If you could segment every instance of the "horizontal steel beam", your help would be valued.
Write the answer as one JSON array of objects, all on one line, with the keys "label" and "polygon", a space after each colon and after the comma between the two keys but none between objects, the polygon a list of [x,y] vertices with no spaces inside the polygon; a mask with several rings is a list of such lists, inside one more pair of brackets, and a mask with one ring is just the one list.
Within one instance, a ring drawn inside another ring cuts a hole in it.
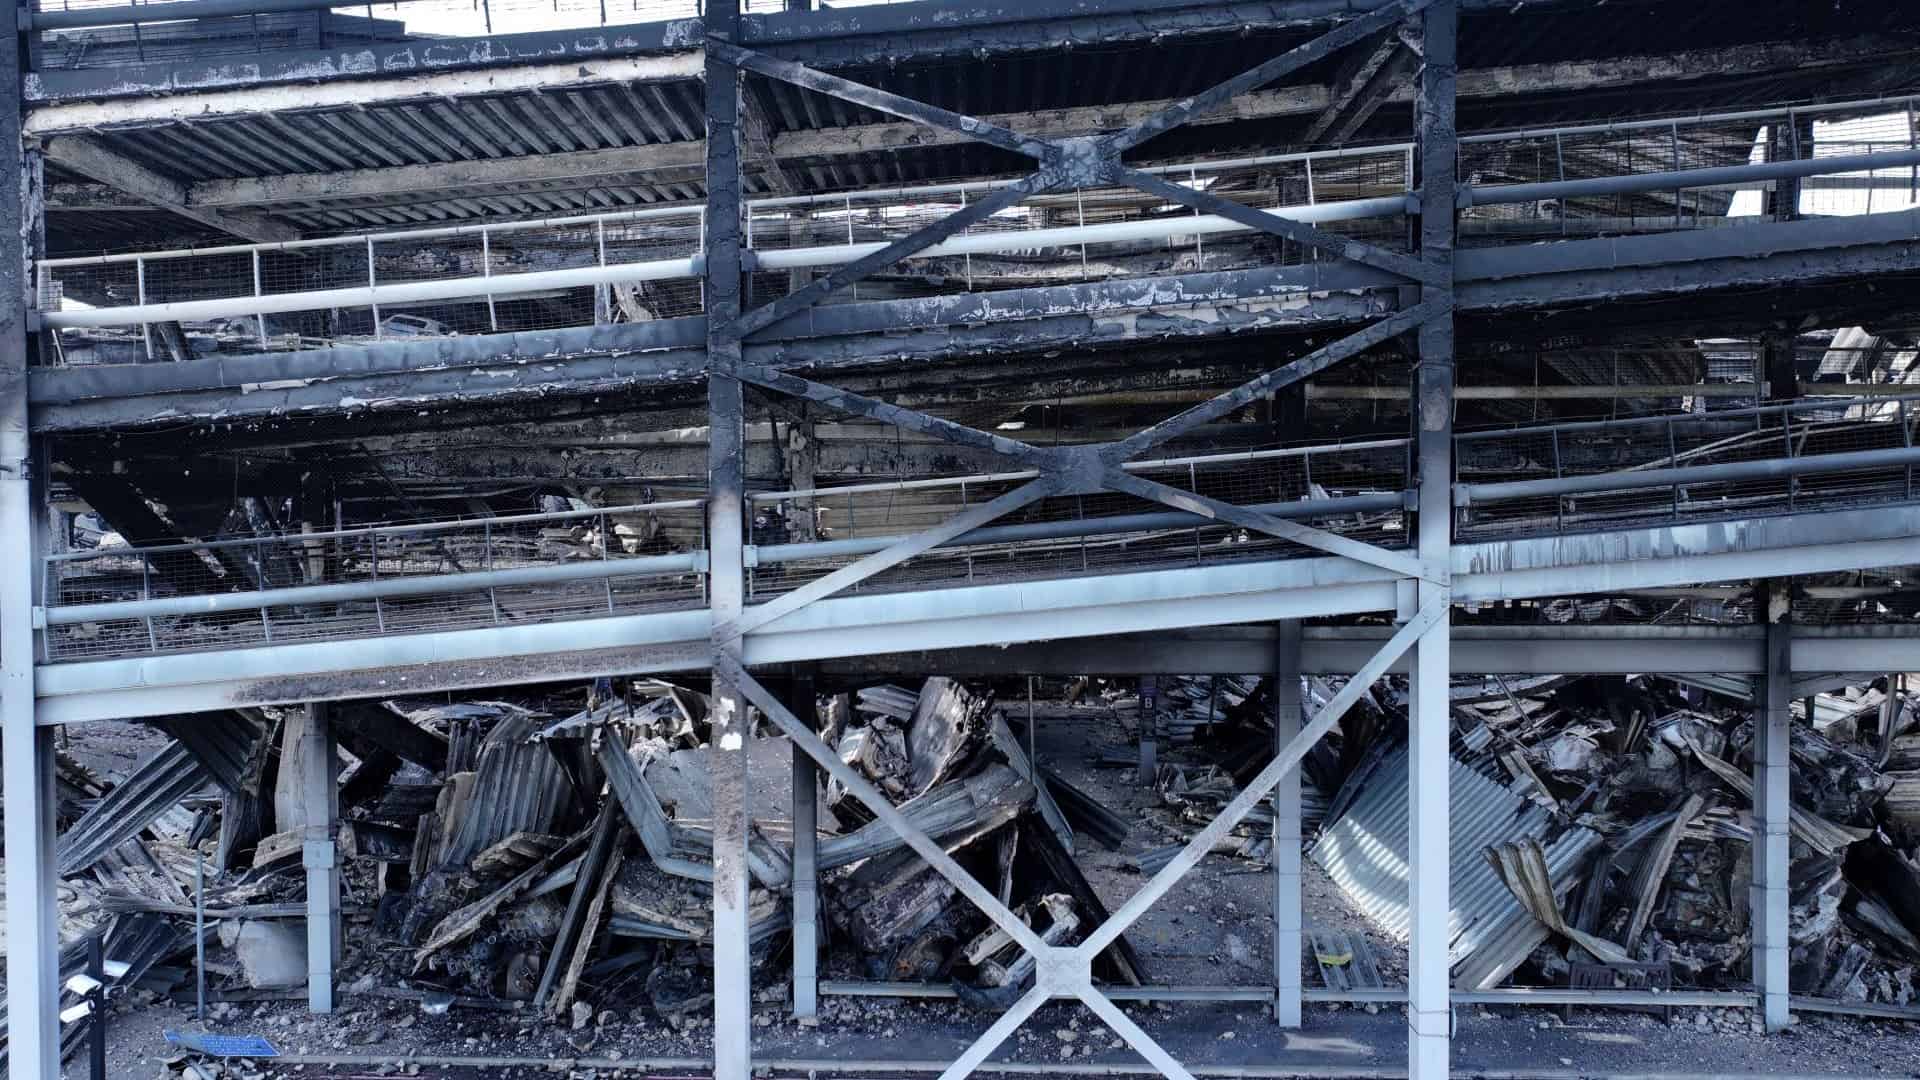
[{"label": "horizontal steel beam", "polygon": [[[55,723],[336,698],[542,681],[579,675],[703,670],[709,662],[710,617],[704,609],[498,629],[490,628],[132,659],[46,665],[35,671],[41,723]],[[1395,610],[1399,589],[1392,573],[1338,558],[1306,558],[827,598],[745,638],[744,657],[751,666],[1067,638],[1087,638]],[[1453,582],[1455,603],[1476,603],[1907,565],[1920,538],[1920,508],[1895,507],[1455,546]],[[1905,640],[1887,639],[1895,652],[1908,648]]]},{"label": "horizontal steel beam", "polygon": [[[1233,626],[906,653],[898,652],[819,661],[820,675],[855,679],[942,674],[958,677],[1005,677],[1031,675],[1264,674],[1274,649],[1275,632],[1268,626]],[[1752,674],[1763,672],[1762,634],[1752,626],[1589,625],[1528,623],[1510,626],[1459,625],[1451,631],[1453,671],[1462,674]],[[1920,627],[1900,624],[1796,628],[1793,644],[1794,669],[1877,673],[1911,664],[1920,652]],[[1308,627],[1303,636],[1302,671],[1319,674],[1347,674],[1364,662],[1387,636],[1379,627]],[[1394,666],[1395,673],[1407,673],[1404,661]]]}]

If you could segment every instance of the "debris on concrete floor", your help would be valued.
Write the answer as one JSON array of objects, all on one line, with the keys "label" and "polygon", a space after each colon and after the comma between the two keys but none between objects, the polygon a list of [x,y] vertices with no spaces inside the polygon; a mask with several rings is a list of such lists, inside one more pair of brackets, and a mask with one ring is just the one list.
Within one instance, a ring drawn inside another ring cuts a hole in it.
[{"label": "debris on concrete floor", "polygon": [[[643,1013],[673,1031],[698,1028],[711,1006],[712,878],[707,696],[691,687],[639,679],[498,701],[344,703],[336,706],[346,921],[340,983],[346,995],[405,996],[430,1013],[504,1014],[593,1037],[606,1017]],[[1749,987],[1752,707],[1733,681],[1490,678],[1459,681],[1453,695],[1454,969],[1456,986]],[[934,677],[918,688],[867,685],[816,702],[826,745],[1049,942],[1071,943],[1107,918],[1107,904],[1162,867],[1272,758],[1271,679],[1167,679],[1149,717],[1129,686],[1089,679],[1043,703],[998,703],[990,686]],[[303,998],[305,883],[288,714],[268,708],[155,725],[157,744],[118,784],[62,759],[59,776],[68,939],[104,926],[119,993],[191,1000],[195,900],[206,914],[209,999],[220,1004]],[[1911,1006],[1920,951],[1920,746],[1915,704],[1898,676],[1819,695],[1793,725],[1792,960],[1796,995]],[[1005,1008],[1032,977],[1032,961],[839,782],[822,783],[816,807],[822,973],[827,977],[949,985],[963,1008]],[[1405,853],[1405,685],[1384,679],[1301,764],[1307,849],[1372,925],[1310,925],[1301,956],[1310,978],[1335,991],[1391,989],[1405,960],[1375,934],[1403,935],[1405,882],[1391,868]],[[750,934],[756,986],[784,1000],[793,924],[792,744],[765,731],[751,742]],[[1123,805],[1109,782],[1134,784],[1135,748],[1095,743],[1076,727],[1069,752],[1035,756],[1030,725],[1095,714],[1111,719],[1101,731],[1170,740],[1149,784]],[[1204,859],[1198,888],[1218,889],[1221,874],[1271,872],[1273,810],[1261,804]],[[1211,962],[1261,978],[1268,941],[1233,923],[1217,917]],[[1136,986],[1148,979],[1142,957],[1124,937],[1101,954],[1095,977]],[[1297,690],[1309,715],[1337,691],[1341,680],[1307,678]],[[205,888],[194,894],[195,857],[204,860]]]}]

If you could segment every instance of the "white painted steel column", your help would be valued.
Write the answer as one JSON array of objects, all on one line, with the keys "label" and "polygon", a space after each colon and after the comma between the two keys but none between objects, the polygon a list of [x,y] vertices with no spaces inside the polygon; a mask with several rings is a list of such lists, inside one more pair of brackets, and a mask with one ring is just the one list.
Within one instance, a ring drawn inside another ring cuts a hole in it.
[{"label": "white painted steel column", "polygon": [[[1410,920],[1408,1073],[1411,1080],[1437,1080],[1448,1075],[1451,1031],[1448,913],[1450,906],[1450,588],[1445,578],[1417,582],[1417,610],[1441,616],[1411,649],[1410,762],[1409,776]],[[1422,287],[1421,300],[1450,298],[1454,240],[1456,0],[1439,0],[1421,14],[1422,65],[1415,109],[1423,211],[1419,237],[1422,261],[1450,272],[1446,285]],[[1450,566],[1454,343],[1451,309],[1419,327],[1412,418],[1417,455],[1417,553],[1428,567]]]},{"label": "white painted steel column", "polygon": [[[740,72],[708,51],[706,55],[707,203],[704,233],[706,264],[703,296],[708,320],[707,354],[709,363],[708,596],[714,634],[711,641],[715,664],[740,658],[742,638],[718,632],[738,619],[744,607],[744,396],[742,382],[731,373],[742,352],[735,325],[743,306],[741,173],[739,152]],[[752,723],[744,695],[734,683],[716,676],[713,682],[713,712],[709,764],[713,813],[714,1080],[749,1080],[752,1071],[751,978],[748,903],[750,879],[746,856],[750,823],[748,767]],[[704,27],[711,39],[737,41],[741,0],[708,0]]]},{"label": "white painted steel column", "polygon": [[331,705],[322,701],[306,705],[305,725],[301,735],[301,800],[304,808],[303,863],[306,874],[307,908],[308,1001],[311,1013],[331,1013],[334,1009],[334,975],[341,953],[340,873],[336,837],[338,818],[338,753],[331,721]]},{"label": "white painted steel column", "polygon": [[[818,1000],[818,956],[819,952],[817,872],[818,860],[818,768],[798,745],[791,745],[793,856],[793,936],[792,998],[794,1018],[809,1026],[817,1022]],[[816,730],[819,726],[813,676],[810,672],[793,677],[787,698],[787,704],[801,722]]]},{"label": "white painted steel column", "polygon": [[[53,1080],[60,1075],[58,942],[52,729],[37,729],[34,688],[36,634],[32,614],[39,589],[45,535],[38,484],[41,478],[28,431],[25,379],[30,343],[25,322],[28,292],[24,240],[41,232],[41,159],[36,151],[11,160],[0,171],[0,374],[9,388],[0,398],[0,540],[9,556],[0,562],[0,779],[4,784],[7,945],[6,966],[10,1076],[15,1080]],[[0,97],[0,143],[20,147],[20,36],[8,33],[0,47]]]},{"label": "white painted steel column", "polygon": [[[1280,1027],[1297,1028],[1302,1024],[1302,929],[1301,862],[1302,840],[1301,803],[1301,771],[1297,766],[1283,775],[1273,793],[1274,938],[1275,1018]],[[1289,744],[1302,728],[1301,679],[1302,626],[1297,620],[1278,623],[1274,672],[1274,748],[1276,753]]]},{"label": "white painted steel column", "polygon": [[1757,700],[1753,754],[1755,840],[1751,848],[1752,864],[1750,902],[1754,932],[1752,955],[1753,977],[1762,997],[1762,1018],[1769,1033],[1784,1029],[1789,1023],[1789,920],[1790,706],[1792,693],[1790,592],[1785,581],[1769,581],[1763,586],[1766,626],[1765,655],[1766,668]]}]

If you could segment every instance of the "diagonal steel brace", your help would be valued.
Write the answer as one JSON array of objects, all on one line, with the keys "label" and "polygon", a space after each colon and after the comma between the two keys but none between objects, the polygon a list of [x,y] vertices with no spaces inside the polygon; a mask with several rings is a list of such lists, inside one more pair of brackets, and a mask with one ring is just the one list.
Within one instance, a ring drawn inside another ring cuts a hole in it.
[{"label": "diagonal steel brace", "polygon": [[1441,285],[1449,280],[1447,268],[1433,265],[1408,256],[1240,204],[1211,193],[1184,186],[1136,169],[1118,167],[1113,174],[1114,180],[1169,201],[1192,207],[1197,211],[1228,218],[1252,229],[1279,236],[1422,284]]},{"label": "diagonal steel brace", "polygon": [[1325,34],[1193,96],[1181,100],[1125,130],[1102,138],[1102,148],[1112,157],[1219,108],[1236,95],[1259,88],[1392,25],[1428,6],[1433,0],[1403,0],[1398,4],[1387,6],[1345,22]]},{"label": "diagonal steel brace", "polygon": [[846,763],[748,671],[737,658],[723,653],[714,658],[714,675],[741,692],[801,749],[881,820],[1026,951],[1038,955],[1048,948],[1036,933],[934,841],[913,824],[862,775]]},{"label": "diagonal steel brace", "polygon": [[960,513],[935,526],[913,534],[881,550],[757,606],[747,609],[734,619],[714,627],[712,635],[715,641],[737,641],[741,636],[789,614],[813,602],[854,585],[1033,502],[1058,492],[1063,484],[1057,475],[1043,475],[991,500]]},{"label": "diagonal steel brace", "polygon": [[723,334],[739,340],[813,306],[836,290],[912,255],[978,223],[1032,195],[1046,192],[1065,183],[1062,175],[1048,167],[997,191],[989,196],[837,269],[791,294],[744,313],[720,329]]},{"label": "diagonal steel brace", "polygon": [[815,402],[836,410],[890,424],[951,443],[988,451],[1031,463],[1044,469],[1047,462],[1057,457],[1051,450],[978,429],[758,364],[738,363],[723,372],[763,388]]},{"label": "diagonal steel brace", "polygon": [[1240,526],[1335,555],[1378,566],[1405,577],[1444,581],[1446,572],[1429,566],[1412,555],[1345,537],[1335,533],[1232,504],[1110,468],[1105,474],[1103,484],[1108,489],[1127,493],[1196,515]]},{"label": "diagonal steel brace", "polygon": [[1314,375],[1347,358],[1414,329],[1435,316],[1451,310],[1451,299],[1425,301],[1318,349],[1282,367],[1266,373],[1142,431],[1102,448],[1101,458],[1109,464],[1117,464],[1182,435],[1193,428],[1219,418],[1290,385]]},{"label": "diagonal steel brace", "polygon": [[1025,156],[1042,160],[1055,150],[1050,140],[1024,135],[980,118],[952,111],[719,40],[710,38],[706,45],[707,53],[735,66],[806,89],[829,95],[851,104],[953,132]]}]

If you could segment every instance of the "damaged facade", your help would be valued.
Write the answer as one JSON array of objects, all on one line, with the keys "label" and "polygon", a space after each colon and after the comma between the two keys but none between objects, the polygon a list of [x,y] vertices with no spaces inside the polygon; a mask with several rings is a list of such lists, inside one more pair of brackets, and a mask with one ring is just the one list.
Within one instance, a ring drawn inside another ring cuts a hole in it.
[{"label": "damaged facade", "polygon": [[[50,1078],[96,1018],[69,982],[100,937],[115,1024],[141,1001],[404,1003],[426,1015],[611,1038],[624,1024],[699,1038],[720,1080],[753,1075],[771,1014],[829,1025],[839,999],[951,1000],[965,1036],[932,1069],[974,1070],[1041,1009],[1067,1017],[1062,1049],[1189,1075],[1142,1007],[1252,1001],[1285,1030],[1343,1004],[1405,1011],[1408,1073],[1445,1076],[1461,1004],[1744,1009],[1762,1034],[1815,1010],[1920,1020],[1920,760],[1916,296],[1914,11],[1737,0],[1578,2],[1081,0],[1010,5],[652,0],[626,14],[567,0],[537,12],[416,0],[362,16],[315,1],[190,0],[169,12],[27,3],[1,62],[20,167],[0,172],[5,391],[0,419],[0,707],[5,749],[9,1066]],[[90,730],[119,732],[134,754],[101,756]]]}]

